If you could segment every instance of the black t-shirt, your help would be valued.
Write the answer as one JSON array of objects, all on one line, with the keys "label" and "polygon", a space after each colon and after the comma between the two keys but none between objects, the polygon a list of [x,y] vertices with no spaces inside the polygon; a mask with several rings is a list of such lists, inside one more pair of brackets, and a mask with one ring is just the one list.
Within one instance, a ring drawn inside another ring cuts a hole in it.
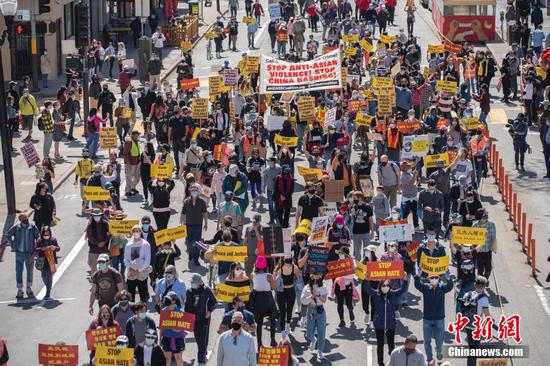
[{"label": "black t-shirt", "polygon": [[301,220],[306,219],[311,220],[315,217],[319,216],[319,208],[324,206],[324,202],[319,196],[315,195],[311,197],[307,194],[305,194],[299,198],[298,204],[302,209]]},{"label": "black t-shirt", "polygon": [[172,138],[175,140],[180,140],[186,136],[187,132],[187,120],[185,116],[179,116],[177,115],[172,117],[169,121],[169,125],[172,129]]},{"label": "black t-shirt", "polygon": [[353,234],[364,234],[370,232],[370,228],[369,219],[373,216],[373,212],[371,207],[365,203],[353,205],[352,210],[355,210],[351,216],[353,221]]},{"label": "black t-shirt", "polygon": [[460,251],[456,251],[455,257],[457,264],[457,275],[458,279],[465,283],[470,283],[475,281],[476,275],[476,257],[477,253],[474,249],[469,253],[464,253]]},{"label": "black t-shirt", "polygon": [[369,159],[369,161],[363,163],[359,162],[356,162],[353,167],[353,169],[357,177],[369,176],[370,178],[371,172],[372,164]]},{"label": "black t-shirt", "polygon": [[252,157],[248,160],[248,167],[252,169],[250,171],[248,174],[249,180],[252,182],[257,182],[261,181],[261,168],[265,166],[265,160],[259,157],[258,158]]}]

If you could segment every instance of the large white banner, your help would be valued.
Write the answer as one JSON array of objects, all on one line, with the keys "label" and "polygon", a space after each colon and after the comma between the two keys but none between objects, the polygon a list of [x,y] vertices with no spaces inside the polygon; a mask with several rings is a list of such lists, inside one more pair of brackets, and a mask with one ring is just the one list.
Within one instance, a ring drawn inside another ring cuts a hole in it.
[{"label": "large white banner", "polygon": [[298,92],[315,90],[334,89],[342,87],[340,54],[340,50],[334,50],[313,60],[297,63],[290,63],[261,54],[260,77],[260,93],[269,93]]}]

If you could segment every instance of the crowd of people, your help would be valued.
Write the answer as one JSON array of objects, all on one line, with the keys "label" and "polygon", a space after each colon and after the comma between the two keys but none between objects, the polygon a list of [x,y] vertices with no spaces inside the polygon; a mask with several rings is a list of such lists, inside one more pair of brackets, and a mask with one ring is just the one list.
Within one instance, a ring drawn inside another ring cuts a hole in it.
[{"label": "crowd of people", "polygon": [[[107,75],[112,78],[113,60],[119,59],[119,92],[111,89],[102,77],[103,61],[92,68],[90,85],[80,85],[74,69],[54,100],[40,106],[29,91],[29,80],[9,84],[6,101],[11,137],[26,130],[25,142],[32,141],[35,118],[44,136],[43,159],[36,171],[39,181],[28,208],[6,235],[16,257],[16,298],[33,297],[33,269],[40,271],[49,300],[62,239],[56,237],[56,205],[53,193],[54,165],[50,156],[53,141],[55,159],[62,159],[58,146],[62,140],[75,140],[74,123],[83,123],[87,142],[75,169],[74,184],[80,187],[88,253],[90,330],[116,327],[116,347],[132,348],[138,365],[182,365],[188,331],[160,328],[155,312],[174,311],[195,314],[194,332],[199,365],[206,364],[212,312],[225,311],[218,331],[217,365],[222,366],[255,365],[260,347],[287,347],[290,365],[300,364],[293,352],[292,333],[304,329],[310,352],[320,361],[330,356],[325,348],[327,313],[336,310],[342,330],[361,316],[376,340],[378,365],[384,365],[387,351],[390,365],[423,365],[444,360],[445,309],[453,300],[448,293],[455,290],[456,313],[490,317],[487,289],[491,280],[493,254],[497,253],[496,228],[479,196],[481,181],[488,176],[490,89],[492,78],[498,75],[504,102],[520,98],[525,110],[509,123],[517,169],[524,170],[527,132],[533,126],[539,127],[548,178],[550,174],[550,110],[548,66],[550,49],[542,47],[540,22],[528,43],[521,37],[499,65],[492,55],[465,42],[459,48],[432,54],[422,50],[413,32],[416,8],[407,4],[407,30],[392,33],[397,2],[344,1],[280,1],[280,18],[262,21],[266,14],[259,1],[245,0],[249,49],[255,49],[254,37],[261,23],[268,27],[272,55],[291,63],[306,62],[340,46],[342,52],[341,67],[347,71],[342,88],[294,93],[289,99],[280,94],[259,94],[259,71],[248,66],[246,53],[236,66],[226,61],[217,75],[223,77],[226,69],[238,69],[238,84],[211,96],[206,116],[197,117],[194,102],[201,96],[197,88],[182,88],[193,76],[193,51],[185,50],[177,69],[177,84],[161,80],[163,37],[160,27],[153,36],[153,54],[148,66],[151,79],[137,88],[133,73],[124,64],[124,42],[104,48],[95,40],[89,52],[109,61]],[[310,255],[320,248],[328,248],[328,262],[352,258],[357,265],[383,261],[403,262],[403,278],[371,280],[350,274],[326,280],[313,266]],[[423,353],[414,334],[405,338],[403,346],[395,348],[396,329],[402,327],[400,309],[409,305],[409,290],[413,285],[423,296]],[[225,25],[220,17],[213,29],[216,55],[221,58],[224,38],[229,38],[226,49],[236,51],[239,24],[236,18],[238,1],[230,1],[231,18]],[[420,241],[416,257],[407,250],[414,240],[383,241],[379,230],[382,226],[405,223]],[[126,220],[134,196],[142,198],[142,208],[151,212],[125,233],[113,232],[110,221]],[[276,257],[264,247],[266,229],[277,227],[290,234],[291,248]],[[451,243],[452,226],[485,228],[484,244]],[[116,126],[119,146],[105,160],[97,157],[101,129]],[[157,242],[155,233],[176,226],[169,220],[173,209],[179,212],[178,225],[187,227],[184,252],[178,238]],[[324,241],[311,243],[310,233],[296,229],[303,223],[325,215],[329,220]],[[423,271],[421,257],[451,257],[454,269],[435,274]],[[246,246],[246,258],[241,261],[215,261],[217,248]],[[246,296],[236,295],[219,310],[216,285],[250,289]],[[301,119],[298,100],[303,96],[315,97],[315,118]],[[406,154],[406,142],[428,136],[427,148],[423,155]],[[109,200],[88,200],[87,187],[98,187],[108,192]],[[381,113],[378,94],[392,94],[392,111]],[[184,257],[192,274],[191,281],[180,280],[177,268]],[[82,116],[82,88],[89,88],[90,106],[88,116]],[[437,81],[455,82],[456,92],[438,90]],[[272,128],[268,116],[286,116],[281,128]],[[336,200],[328,190],[336,180],[344,186]],[[296,138],[297,144],[277,145],[277,136]],[[468,345],[474,348],[480,345],[468,328]],[[374,85],[380,78],[391,81],[388,90]],[[315,170],[313,178],[299,173],[300,166]],[[203,234],[214,225],[217,233],[210,239]],[[335,110],[335,120],[325,124],[328,111]],[[183,186],[183,196],[171,194],[177,185]],[[210,270],[206,277],[196,273],[202,265]],[[261,337],[268,317],[269,339]],[[92,350],[89,362],[94,365],[96,353]],[[470,357],[467,365],[474,366],[477,359]],[[343,35],[357,37],[343,43]],[[385,44],[379,37],[392,35]],[[358,100],[359,110],[350,108]],[[429,163],[426,156],[438,156]]]}]

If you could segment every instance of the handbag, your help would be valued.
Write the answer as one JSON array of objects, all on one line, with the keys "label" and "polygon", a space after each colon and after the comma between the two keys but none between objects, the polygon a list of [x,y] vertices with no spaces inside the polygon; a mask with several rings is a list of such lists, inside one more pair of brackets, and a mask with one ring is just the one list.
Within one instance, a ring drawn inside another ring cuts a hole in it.
[{"label": "handbag", "polygon": [[44,267],[45,258],[43,257],[37,257],[35,261],[35,267],[37,270],[42,271]]}]

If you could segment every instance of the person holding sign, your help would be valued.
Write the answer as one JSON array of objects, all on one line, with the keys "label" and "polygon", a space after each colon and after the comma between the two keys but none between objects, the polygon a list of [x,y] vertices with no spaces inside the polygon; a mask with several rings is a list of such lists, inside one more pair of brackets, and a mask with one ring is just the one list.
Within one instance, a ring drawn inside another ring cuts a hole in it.
[{"label": "person holding sign", "polygon": [[208,226],[207,207],[205,201],[199,197],[200,191],[200,184],[194,184],[189,187],[190,196],[184,200],[180,218],[180,225],[186,225],[187,229],[187,233],[186,244],[189,257],[189,262],[197,266],[201,266],[198,260],[199,254],[193,245],[201,238],[203,230],[207,232]]},{"label": "person holding sign", "polygon": [[[256,322],[258,324],[263,324],[265,316],[269,316],[270,320],[270,335],[271,341],[270,345],[273,347],[277,345],[275,338],[276,330],[276,320],[279,314],[272,292],[277,287],[273,275],[268,271],[266,258],[263,256],[258,256],[253,272],[252,277],[253,288],[250,297],[249,304],[250,310],[254,313]],[[259,327],[257,331],[257,339],[258,347],[263,346],[262,339],[262,327]]]},{"label": "person holding sign", "polygon": [[494,223],[488,220],[488,212],[482,208],[476,212],[476,221],[473,222],[472,227],[486,228],[487,230],[485,238],[485,244],[476,246],[477,256],[478,275],[483,276],[489,280],[492,269],[492,253],[497,254],[496,228]]},{"label": "person holding sign", "polygon": [[[41,230],[41,236],[36,240],[35,247],[35,252],[37,256],[35,263],[35,267],[41,271],[42,279],[46,288],[46,293],[44,297],[44,301],[50,299],[50,294],[52,286],[52,278],[56,271],[57,257],[55,253],[59,251],[60,248],[56,238],[52,236],[51,230],[49,226],[44,226]],[[42,268],[40,268],[40,262]]]},{"label": "person holding sign", "polygon": [[[122,332],[119,323],[115,320],[109,306],[105,304],[101,306],[97,316],[95,319],[93,319],[88,328],[88,331],[90,331],[114,327],[116,330],[116,334],[121,334]],[[91,349],[90,358],[90,363],[93,364],[92,361],[95,355],[95,344],[93,349]],[[123,337],[127,340],[125,336]],[[127,347],[127,344],[124,346]]]},{"label": "person holding sign", "polygon": [[217,357],[217,366],[256,366],[256,351],[253,336],[242,328],[244,320],[243,313],[237,311],[233,313],[231,320],[231,330],[228,330],[220,336]]},{"label": "person holding sign", "polygon": [[426,273],[422,271],[422,269],[420,265],[421,261],[421,257],[424,255],[431,257],[444,257],[447,255],[443,246],[439,242],[437,236],[437,230],[433,227],[430,226],[426,228],[426,239],[423,243],[419,245],[417,252],[417,261],[419,273],[421,273],[422,277],[427,277]]},{"label": "person holding sign", "polygon": [[157,310],[160,310],[160,303],[168,293],[175,293],[178,298],[180,304],[184,304],[185,300],[185,295],[187,290],[186,286],[184,282],[179,280],[176,268],[172,263],[165,268],[163,277],[156,283],[155,289],[155,293],[158,298]]},{"label": "person holding sign", "polygon": [[134,362],[135,366],[166,366],[166,359],[161,347],[156,343],[157,339],[157,335],[156,330],[152,329],[147,329],[145,333],[145,340],[143,343],[137,344],[134,350]]},{"label": "person holding sign", "polygon": [[286,165],[283,165],[281,174],[275,178],[273,196],[273,200],[275,203],[279,224],[284,228],[288,228],[290,213],[292,206],[292,195],[294,191],[294,180],[291,174],[290,166]]},{"label": "person holding sign", "polygon": [[[186,332],[183,330],[177,330],[169,328],[162,328],[161,326],[160,331],[161,345],[166,359],[171,365],[172,355],[174,356],[177,366],[184,366],[183,356],[183,352],[185,349],[185,340]],[[170,311],[183,312],[182,304],[180,302],[180,297],[174,292],[170,291],[162,300],[164,306],[161,311]]]}]

